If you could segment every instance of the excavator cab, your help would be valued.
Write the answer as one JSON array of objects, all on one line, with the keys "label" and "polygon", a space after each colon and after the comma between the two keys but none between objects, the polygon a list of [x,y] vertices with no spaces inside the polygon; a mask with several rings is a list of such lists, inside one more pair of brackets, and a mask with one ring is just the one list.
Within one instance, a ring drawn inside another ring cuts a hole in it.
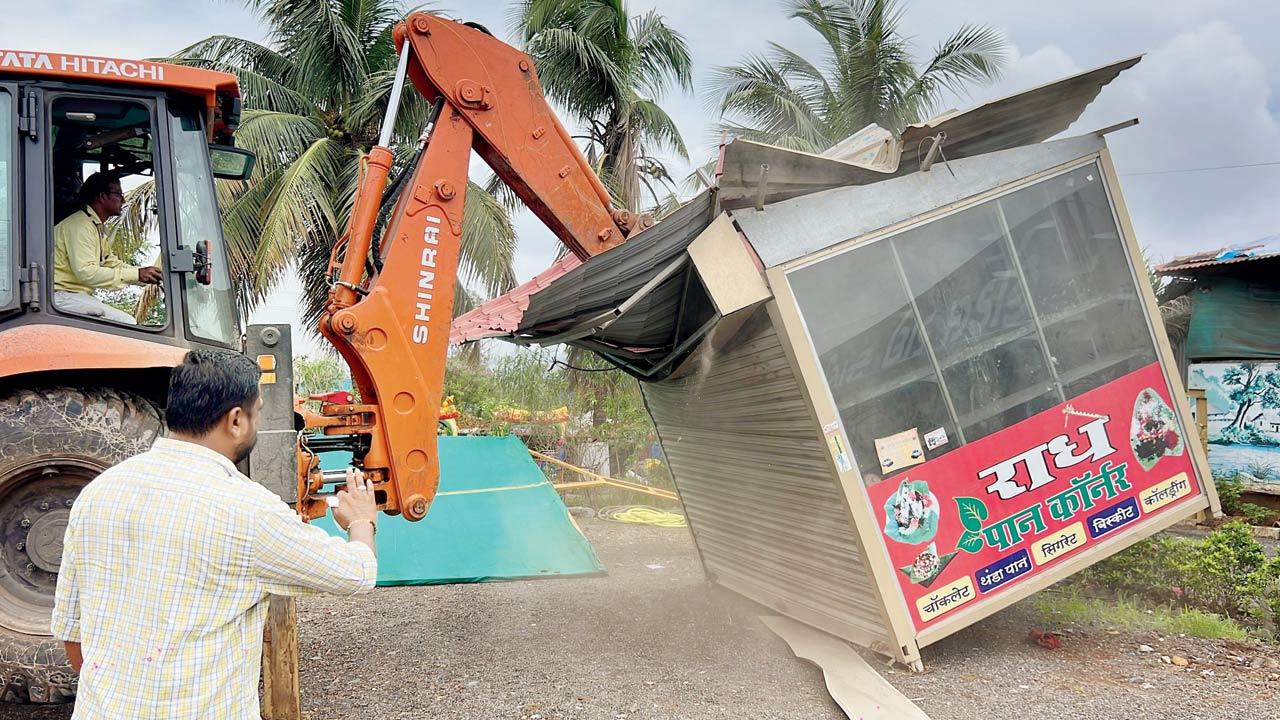
[{"label": "excavator cab", "polygon": [[[0,49],[0,684],[0,697],[11,702],[59,702],[73,695],[73,677],[48,629],[65,528],[78,491],[107,467],[148,448],[159,432],[170,368],[192,347],[242,349],[243,342],[235,311],[232,277],[222,234],[215,179],[244,180],[253,171],[254,157],[231,144],[240,109],[234,76],[158,63]],[[112,283],[102,288],[76,274],[66,252],[58,249],[56,227],[83,212],[83,227],[99,228],[103,266],[111,255],[126,265],[159,267],[159,283],[143,285]],[[97,172],[119,182],[121,215],[89,221],[82,185]]]}]

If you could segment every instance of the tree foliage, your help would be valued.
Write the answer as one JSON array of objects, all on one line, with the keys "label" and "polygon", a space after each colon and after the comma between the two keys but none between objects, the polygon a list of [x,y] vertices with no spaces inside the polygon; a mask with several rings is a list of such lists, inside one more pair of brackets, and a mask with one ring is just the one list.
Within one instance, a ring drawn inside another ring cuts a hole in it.
[{"label": "tree foliage", "polygon": [[817,60],[772,42],[767,53],[749,55],[736,64],[714,69],[710,102],[723,118],[716,132],[809,152],[821,152],[872,123],[895,132],[936,112],[947,94],[961,94],[974,85],[997,79],[1005,62],[1006,43],[1001,33],[985,26],[965,25],[940,43],[922,67],[913,60],[909,40],[901,31],[903,9],[897,0],[784,0],[789,16],[803,21],[817,34],[822,53]]},{"label": "tree foliage", "polygon": [[[234,73],[239,78],[245,109],[236,144],[257,153],[259,161],[248,183],[219,183],[219,198],[240,308],[244,313],[267,296],[283,272],[295,265],[304,286],[304,317],[310,322],[317,320],[329,292],[328,263],[333,246],[346,229],[363,161],[376,142],[394,78],[396,58],[391,31],[407,12],[397,0],[244,0],[269,29],[266,45],[229,35],[212,35],[175,53],[170,62]],[[491,296],[514,286],[515,233],[505,209],[472,182],[468,188],[461,246],[459,297],[477,292]],[[405,92],[391,139],[398,162],[392,173],[404,170],[428,121],[430,108],[420,94]]]},{"label": "tree foliage", "polygon": [[512,7],[511,23],[525,50],[534,59],[544,90],[583,127],[587,156],[611,192],[630,210],[661,201],[660,186],[671,187],[671,175],[656,153],[673,152],[682,158],[688,158],[683,136],[659,102],[670,89],[692,90],[692,59],[685,40],[655,11],[631,15],[622,0],[521,0]]},{"label": "tree foliage", "polygon": [[314,358],[301,356],[293,359],[294,380],[298,393],[303,396],[334,391],[339,389],[348,376],[346,369],[336,357],[326,356]]},{"label": "tree foliage", "polygon": [[560,429],[554,426],[533,424],[517,427],[501,418],[501,410],[514,408],[543,414],[564,407],[568,409],[569,421],[564,429],[566,442],[577,445],[593,442],[609,443],[619,457],[625,457],[641,450],[654,430],[636,381],[617,371],[587,373],[565,366],[557,349],[527,349],[480,364],[470,363],[456,357],[450,358],[447,368],[444,396],[452,396],[463,416],[459,423],[463,428],[488,433],[516,432],[547,448],[559,440]]}]

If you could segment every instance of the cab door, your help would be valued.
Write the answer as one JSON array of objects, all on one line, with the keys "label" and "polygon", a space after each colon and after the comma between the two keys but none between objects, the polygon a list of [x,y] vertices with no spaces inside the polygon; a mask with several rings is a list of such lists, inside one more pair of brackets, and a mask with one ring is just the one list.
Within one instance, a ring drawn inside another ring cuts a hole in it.
[{"label": "cab door", "polygon": [[211,344],[240,349],[241,341],[235,304],[234,286],[214,184],[215,172],[210,160],[207,131],[204,122],[207,109],[193,99],[170,96],[162,104],[164,121],[161,128],[162,146],[167,149],[170,182],[162,184],[171,199],[176,230],[172,236],[175,241],[170,248],[170,268],[180,283],[184,310],[182,314],[187,340],[197,344]]},{"label": "cab door", "polygon": [[17,85],[12,83],[0,83],[0,314],[6,314],[19,308],[21,300],[21,286],[19,282],[21,262],[21,243],[19,230],[21,223],[19,156],[19,120],[20,98]]},{"label": "cab door", "polygon": [[174,286],[166,272],[159,286],[110,279],[110,270],[91,269],[92,279],[72,268],[66,249],[59,247],[57,229],[63,221],[83,220],[79,213],[93,216],[81,191],[86,180],[98,173],[110,174],[121,186],[120,215],[94,221],[105,240],[102,260],[133,267],[157,266],[164,270],[168,215],[160,188],[164,180],[164,151],[156,93],[131,93],[104,86],[45,86],[40,101],[47,119],[40,140],[28,154],[28,162],[34,164],[38,154],[45,169],[44,188],[51,203],[43,208],[31,207],[29,215],[40,212],[46,229],[42,237],[30,237],[31,246],[43,242],[43,274],[48,285],[49,313],[72,323],[91,323],[97,330],[130,334],[173,335]]}]

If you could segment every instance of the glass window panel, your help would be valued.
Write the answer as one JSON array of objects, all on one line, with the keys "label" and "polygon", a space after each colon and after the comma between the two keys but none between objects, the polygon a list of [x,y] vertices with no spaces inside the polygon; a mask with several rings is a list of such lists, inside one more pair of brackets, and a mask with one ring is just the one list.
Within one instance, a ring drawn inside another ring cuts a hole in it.
[{"label": "glass window panel", "polygon": [[891,239],[916,302],[966,442],[971,442],[1004,426],[991,421],[996,418],[1025,418],[1046,407],[1042,398],[1055,389],[1027,299],[995,203],[986,203],[911,229]]},{"label": "glass window panel", "polygon": [[161,238],[154,200],[154,145],[152,113],[146,102],[98,96],[65,95],[52,101],[50,133],[52,144],[50,159],[53,199],[54,241],[49,266],[54,292],[53,305],[62,312],[102,321],[158,328],[168,325],[169,308],[161,285],[126,284],[116,287],[110,272],[84,265],[73,269],[65,235],[59,232],[64,223],[77,222],[98,213],[89,207],[93,199],[83,196],[83,184],[94,174],[104,172],[117,181],[123,193],[119,214],[107,216],[100,238],[105,240],[101,260],[114,255],[114,261],[130,267],[162,267]]},{"label": "glass window panel", "polygon": [[1157,360],[1124,248],[1097,166],[1090,165],[1043,181],[1000,200],[1054,364],[1067,397],[1078,395]]},{"label": "glass window panel", "polygon": [[195,250],[201,241],[208,241],[210,246],[209,258],[212,263],[212,281],[210,285],[199,284],[195,273],[184,273],[184,287],[190,332],[196,337],[226,344],[234,344],[237,338],[230,270],[225,264],[220,221],[208,159],[207,141],[197,108],[191,108],[180,112],[170,111],[170,127],[172,138],[180,240],[181,247]]},{"label": "glass window panel", "polygon": [[7,92],[0,89],[0,306],[8,305],[13,299],[13,289],[11,283],[14,270],[11,264],[15,255],[12,248],[13,238],[11,212],[12,192],[11,188],[16,184],[15,165],[12,160],[14,130],[12,96]]},{"label": "glass window panel", "polygon": [[[841,415],[856,462],[868,483],[878,480],[881,474],[873,440],[916,426],[922,434],[942,426],[952,438],[956,433],[917,321],[893,259],[892,248],[886,243],[878,243],[849,251],[791,273],[790,280]],[[955,443],[925,453],[931,458],[955,447]]]},{"label": "glass window panel", "polygon": [[[969,418],[961,417],[962,422],[969,421],[963,426],[965,438],[970,441],[995,433],[1060,403],[1056,387],[1051,387],[1039,395],[1029,400],[1023,400],[1027,395],[1042,388],[1035,387],[998,406],[983,412],[974,412]],[[1002,411],[1003,406],[1010,409]]]},{"label": "glass window panel", "polygon": [[792,271],[788,277],[864,478],[873,483],[882,477],[873,441],[915,427],[922,435],[940,426],[946,430],[949,443],[925,454],[929,459],[1000,430],[1150,363],[1157,358],[1124,247],[1097,166],[1089,165]]}]

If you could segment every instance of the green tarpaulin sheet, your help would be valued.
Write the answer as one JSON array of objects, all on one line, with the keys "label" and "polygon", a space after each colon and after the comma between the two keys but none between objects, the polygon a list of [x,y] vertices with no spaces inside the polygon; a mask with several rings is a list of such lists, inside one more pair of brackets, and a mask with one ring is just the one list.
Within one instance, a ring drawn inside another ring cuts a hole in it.
[{"label": "green tarpaulin sheet", "polygon": [[[483,582],[523,578],[578,575],[602,572],[603,568],[589,542],[573,524],[562,501],[518,437],[452,437],[439,437],[441,476],[439,490],[426,518],[414,523],[397,516],[381,516],[377,534],[380,586]],[[321,457],[324,469],[346,468],[350,454],[330,453]],[[312,521],[332,534],[344,536],[329,516]]]},{"label": "green tarpaulin sheet", "polygon": [[1225,277],[1202,280],[1203,291],[1193,293],[1192,314],[1186,344],[1186,356],[1192,359],[1273,359],[1280,357],[1280,291],[1274,280],[1267,282],[1252,282],[1242,279]]}]

